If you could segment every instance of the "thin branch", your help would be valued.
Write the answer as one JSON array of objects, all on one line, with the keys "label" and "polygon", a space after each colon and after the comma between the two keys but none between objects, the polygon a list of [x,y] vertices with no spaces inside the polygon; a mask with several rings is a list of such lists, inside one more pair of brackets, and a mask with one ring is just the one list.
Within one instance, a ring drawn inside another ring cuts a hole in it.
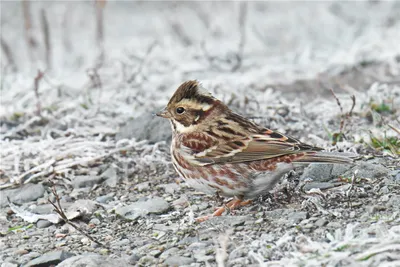
[{"label": "thin branch", "polygon": [[0,37],[1,45],[2,50],[8,62],[12,68],[13,71],[17,71],[17,67],[15,63],[15,61],[13,55],[9,46],[2,37]]},{"label": "thin branch", "polygon": [[49,25],[45,10],[43,9],[41,9],[41,23],[43,34],[44,41],[45,47],[45,53],[47,68],[51,68],[51,47],[50,38]]},{"label": "thin branch", "polygon": [[22,3],[23,11],[25,26],[25,37],[27,45],[29,55],[32,62],[34,61],[34,56],[33,51],[37,45],[37,43],[33,37],[32,30],[32,19],[30,9],[30,2],[27,0],[23,0]]},{"label": "thin branch", "polygon": [[60,202],[60,198],[56,190],[54,185],[53,184],[52,191],[52,192],[56,199],[56,203],[52,202],[49,197],[48,199],[49,203],[54,207],[55,212],[57,212],[64,222],[70,225],[79,232],[85,236],[93,242],[102,247],[109,249],[108,247],[91,236],[85,231],[74,223],[69,220],[64,211],[62,207]]},{"label": "thin branch", "polygon": [[236,71],[241,67],[243,59],[244,46],[246,42],[246,26],[248,3],[244,1],[240,3],[239,19],[240,35],[240,40],[239,44],[238,51],[235,55],[236,55],[236,63],[232,68],[232,72]]},{"label": "thin branch", "polygon": [[98,65],[102,65],[104,58],[105,53],[104,48],[104,18],[103,13],[106,2],[106,0],[95,0],[96,18],[96,40],[98,45],[99,51],[100,49],[99,60]]},{"label": "thin branch", "polygon": [[34,90],[37,103],[36,104],[37,109],[36,111],[37,115],[41,116],[41,104],[39,94],[39,90],[40,82],[43,78],[44,74],[45,73],[39,70],[38,71],[37,75],[34,79],[34,84],[33,88]]}]

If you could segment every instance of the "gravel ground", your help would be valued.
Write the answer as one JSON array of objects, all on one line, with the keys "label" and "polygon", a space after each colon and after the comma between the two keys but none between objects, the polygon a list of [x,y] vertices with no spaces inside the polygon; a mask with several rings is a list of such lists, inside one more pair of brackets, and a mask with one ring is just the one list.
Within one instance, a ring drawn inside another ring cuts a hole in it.
[{"label": "gravel ground", "polygon": [[[0,266],[329,266],[400,266],[400,85],[400,39],[399,2],[222,3],[171,2],[131,3],[106,2],[104,7],[92,3],[36,2],[24,7],[20,2],[4,2],[1,11],[2,38],[0,132],[1,157],[0,168]],[[284,177],[274,190],[256,199],[253,204],[201,223],[194,222],[196,217],[211,214],[221,201],[195,191],[182,182],[173,169],[169,156],[170,128],[167,122],[150,115],[167,103],[169,96],[182,81],[195,78],[203,81],[204,86],[234,109],[261,124],[330,150],[360,154],[354,165],[319,165],[301,166]],[[59,217],[51,203],[58,204],[69,223]],[[31,23],[24,29],[24,15]]]}]

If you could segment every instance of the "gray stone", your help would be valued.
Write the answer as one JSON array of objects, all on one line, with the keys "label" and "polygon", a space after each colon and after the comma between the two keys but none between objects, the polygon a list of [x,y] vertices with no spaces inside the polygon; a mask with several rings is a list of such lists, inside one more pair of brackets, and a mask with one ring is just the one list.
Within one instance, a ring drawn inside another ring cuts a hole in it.
[{"label": "gray stone", "polygon": [[44,254],[41,256],[30,261],[25,265],[23,266],[28,267],[45,267],[53,265],[56,265],[65,260],[75,255],[75,254],[64,251],[53,251]]},{"label": "gray stone", "polygon": [[311,182],[306,184],[305,184],[303,188],[306,191],[308,191],[314,188],[321,189],[321,190],[328,189],[334,187],[334,185],[333,183],[325,182]]},{"label": "gray stone", "polygon": [[154,257],[146,255],[146,256],[141,257],[138,263],[139,266],[153,266],[157,260]]},{"label": "gray stone", "polygon": [[165,265],[170,266],[177,266],[188,265],[194,262],[194,259],[188,257],[178,256],[171,256],[165,260],[164,263]]},{"label": "gray stone", "polygon": [[133,265],[137,263],[140,259],[140,256],[134,253],[134,254],[131,255],[128,259],[128,263]]},{"label": "gray stone", "polygon": [[[41,205],[38,205],[31,208],[30,209],[31,212],[37,214],[49,214],[54,212],[54,207],[50,204],[45,204]],[[60,202],[63,209],[67,209],[72,203],[61,201]]]},{"label": "gray stone", "polygon": [[46,228],[50,226],[51,225],[53,224],[50,221],[46,220],[38,220],[36,223],[37,228]]},{"label": "gray stone", "polygon": [[341,176],[343,176],[344,173],[354,167],[354,165],[352,164],[333,164],[332,170],[331,173],[331,178],[337,179],[338,178]]},{"label": "gray stone", "polygon": [[[147,140],[151,143],[157,143],[155,142],[165,141],[170,142],[172,134],[170,125],[168,120],[152,115],[150,112],[141,115],[129,122],[125,125],[121,127],[119,132],[116,136],[116,140],[136,138],[134,139],[139,140]],[[156,113],[160,110],[155,110]]]},{"label": "gray stone", "polygon": [[166,250],[160,255],[160,259],[166,259],[174,255],[177,255],[177,252],[179,252],[179,249],[177,247],[173,247],[171,248]]},{"label": "gray stone", "polygon": [[153,197],[155,198],[150,198],[145,200],[141,200],[127,206],[117,208],[115,211],[117,215],[129,220],[135,220],[140,217],[144,216],[148,214],[162,214],[169,210],[170,206],[168,202],[166,202],[163,198],[157,197]]},{"label": "gray stone", "polygon": [[309,179],[310,177],[313,181],[320,182],[326,182],[330,180],[331,178],[331,173],[333,168],[333,164],[311,164],[306,168],[301,176],[301,180]]},{"label": "gray stone", "polygon": [[99,176],[76,176],[72,179],[71,183],[74,188],[79,188],[92,187],[97,184],[100,184],[104,179],[103,177]]},{"label": "gray stone", "polygon": [[112,259],[105,256],[95,254],[91,253],[81,255],[72,257],[64,261],[58,265],[56,266],[59,267],[74,267],[78,266],[93,267],[103,267],[116,266],[121,267],[130,266],[127,261],[126,261],[122,259]]},{"label": "gray stone", "polygon": [[320,227],[322,227],[326,225],[327,223],[328,225],[328,221],[326,219],[320,218],[322,219],[318,219],[315,223],[315,226]]},{"label": "gray stone", "polygon": [[290,224],[297,224],[301,221],[308,218],[308,213],[306,212],[293,212],[288,215],[288,220]]},{"label": "gray stone", "polygon": [[8,202],[7,197],[9,198],[11,202],[19,204],[21,204],[36,200],[44,195],[45,189],[42,184],[33,184],[29,183],[22,186],[20,188],[1,191],[0,196],[0,207],[4,207],[8,205]]},{"label": "gray stone", "polygon": [[18,267],[18,264],[16,264],[9,262],[5,262],[1,264],[1,267]]},{"label": "gray stone", "polygon": [[117,170],[112,166],[111,166],[105,170],[101,175],[100,177],[101,177],[105,180],[104,183],[104,184],[109,186],[111,187],[115,187],[119,184],[120,178],[117,174]]},{"label": "gray stone", "polygon": [[144,182],[142,183],[136,184],[135,188],[140,192],[146,191],[150,189],[150,183],[148,182]]},{"label": "gray stone", "polygon": [[96,200],[97,202],[105,204],[106,203],[112,200],[113,200],[113,196],[109,195],[102,195],[104,196],[100,196],[96,198]]},{"label": "gray stone", "polygon": [[357,177],[360,178],[366,178],[373,179],[377,178],[386,177],[389,175],[390,170],[383,166],[383,165],[376,163],[363,162],[359,162],[358,164],[346,172],[343,176],[346,177],[350,177],[354,174],[355,170],[358,170]]},{"label": "gray stone", "polygon": [[169,194],[172,194],[176,192],[174,191],[178,191],[180,190],[180,186],[178,184],[174,183],[168,183],[170,184],[166,184],[160,185],[158,186],[164,188],[165,192]]},{"label": "gray stone", "polygon": [[68,212],[79,212],[81,216],[89,216],[93,214],[93,213],[97,208],[98,204],[94,201],[87,199],[80,199],[76,201],[65,210]]},{"label": "gray stone", "polygon": [[225,216],[211,217],[210,219],[203,223],[207,224],[206,223],[208,222],[212,224],[217,224],[219,225],[232,226],[230,227],[244,225],[245,222],[250,220],[254,220],[249,216],[233,216],[227,215]]},{"label": "gray stone", "polygon": [[387,203],[388,208],[389,207],[391,207],[396,211],[400,211],[400,195],[392,195]]}]

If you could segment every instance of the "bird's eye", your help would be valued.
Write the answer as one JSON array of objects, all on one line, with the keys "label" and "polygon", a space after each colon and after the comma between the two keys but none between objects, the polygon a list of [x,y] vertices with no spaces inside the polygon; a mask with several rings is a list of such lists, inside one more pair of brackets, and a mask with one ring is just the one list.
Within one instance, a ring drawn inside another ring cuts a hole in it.
[{"label": "bird's eye", "polygon": [[177,113],[179,114],[183,114],[185,111],[186,110],[182,107],[178,107],[176,110]]}]

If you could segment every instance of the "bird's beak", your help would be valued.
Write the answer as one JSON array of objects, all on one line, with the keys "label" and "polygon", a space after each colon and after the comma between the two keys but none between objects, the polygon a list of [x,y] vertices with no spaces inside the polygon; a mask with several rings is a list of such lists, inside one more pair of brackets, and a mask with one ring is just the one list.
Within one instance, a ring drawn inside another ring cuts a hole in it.
[{"label": "bird's beak", "polygon": [[164,109],[160,111],[155,114],[156,115],[160,117],[167,118],[167,119],[171,117],[170,114],[166,108],[164,108]]}]

